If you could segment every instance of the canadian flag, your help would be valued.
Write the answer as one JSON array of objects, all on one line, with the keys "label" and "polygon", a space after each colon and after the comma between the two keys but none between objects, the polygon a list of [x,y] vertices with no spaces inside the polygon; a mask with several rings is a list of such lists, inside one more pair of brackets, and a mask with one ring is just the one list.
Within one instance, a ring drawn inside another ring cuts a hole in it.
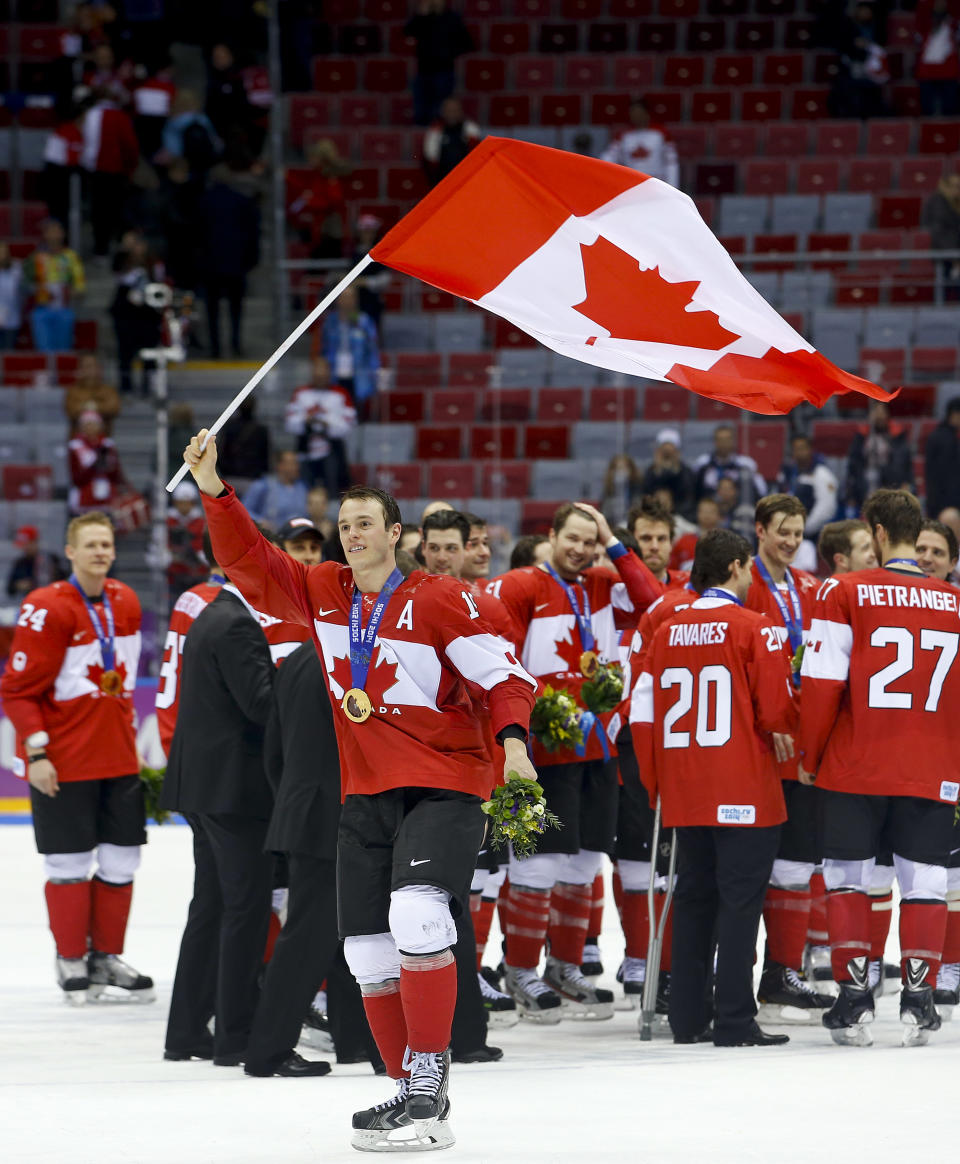
[{"label": "canadian flag", "polygon": [[675,383],[702,395],[762,414],[783,414],[803,400],[820,407],[834,393],[857,391],[884,401],[891,397],[884,390],[833,365],[794,330],[752,288],[699,215],[691,199],[669,185],[631,169],[524,142],[487,137],[371,250],[371,258],[475,303],[507,319],[556,352],[610,370]]}]

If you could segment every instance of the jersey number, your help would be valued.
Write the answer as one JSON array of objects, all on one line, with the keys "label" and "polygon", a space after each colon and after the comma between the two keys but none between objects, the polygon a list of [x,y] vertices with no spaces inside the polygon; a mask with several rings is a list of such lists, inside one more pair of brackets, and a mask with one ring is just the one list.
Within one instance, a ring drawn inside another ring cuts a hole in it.
[{"label": "jersey number", "polygon": [[461,594],[467,606],[469,614],[471,620],[479,618],[480,614],[473,597],[468,591],[461,591]]},{"label": "jersey number", "polygon": [[160,684],[158,688],[155,705],[157,709],[166,709],[172,706],[176,699],[179,668],[179,657],[182,653],[186,636],[179,634],[175,631],[169,629],[164,645],[164,656],[160,671]]},{"label": "jersey number", "polygon": [[[897,654],[893,661],[870,677],[868,691],[868,704],[870,708],[912,710],[914,697],[912,692],[887,691],[888,686],[911,671],[914,664],[915,638],[911,631],[903,627],[877,627],[870,637],[870,645],[875,647],[896,646]],[[960,646],[960,634],[923,628],[920,633],[920,649],[940,652],[932,674],[923,710],[929,712],[937,712],[944,682]]]},{"label": "jersey number", "polygon": [[37,608],[32,604],[24,602],[17,623],[19,627],[30,627],[33,631],[41,632],[48,613],[47,608]]},{"label": "jersey number", "polygon": [[692,710],[694,703],[694,690],[696,686],[696,721],[695,740],[699,747],[721,747],[730,740],[732,732],[732,689],[730,671],[724,666],[715,664],[702,667],[696,677],[690,669],[678,667],[665,669],[660,676],[660,689],[665,690],[675,687],[679,688],[678,697],[664,717],[663,745],[665,749],[686,748],[690,746],[690,731],[675,731],[674,726]]}]

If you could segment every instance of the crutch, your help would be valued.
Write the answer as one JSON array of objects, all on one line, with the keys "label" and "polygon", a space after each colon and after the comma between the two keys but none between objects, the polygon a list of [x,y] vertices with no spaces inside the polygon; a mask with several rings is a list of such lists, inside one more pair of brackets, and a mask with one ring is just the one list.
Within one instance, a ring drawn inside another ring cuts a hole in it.
[{"label": "crutch", "polygon": [[661,802],[658,796],[655,814],[651,846],[651,871],[648,889],[648,913],[651,920],[640,1021],[640,1041],[652,1041],[652,1026],[655,1016],[659,973],[664,933],[673,896],[676,864],[676,834],[671,830],[670,852],[667,876],[667,889],[660,918],[655,923],[656,871],[661,825]]}]

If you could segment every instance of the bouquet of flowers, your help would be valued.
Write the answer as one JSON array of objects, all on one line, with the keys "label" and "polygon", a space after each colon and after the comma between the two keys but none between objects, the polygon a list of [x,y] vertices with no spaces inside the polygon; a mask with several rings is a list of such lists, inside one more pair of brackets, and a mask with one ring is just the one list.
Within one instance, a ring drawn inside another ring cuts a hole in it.
[{"label": "bouquet of flowers", "polygon": [[170,817],[170,813],[166,810],[160,808],[159,803],[166,769],[156,769],[144,766],[140,769],[140,778],[143,790],[146,818],[152,818],[159,825],[165,823]]},{"label": "bouquet of flowers", "polygon": [[596,715],[611,711],[619,705],[623,697],[623,672],[619,663],[601,663],[594,676],[585,683],[581,689],[581,695],[586,708]]},{"label": "bouquet of flowers", "polygon": [[574,748],[582,745],[584,737],[579,724],[579,710],[575,700],[566,689],[555,690],[547,684],[542,694],[535,702],[530,721],[531,730],[546,750],[552,752],[562,748]]},{"label": "bouquet of flowers", "polygon": [[556,815],[547,809],[542,786],[538,783],[519,776],[514,770],[508,774],[507,783],[494,789],[491,799],[482,805],[482,811],[491,818],[492,825],[490,842],[496,849],[511,843],[516,856],[522,858],[534,854],[538,837],[550,827],[561,827]]}]

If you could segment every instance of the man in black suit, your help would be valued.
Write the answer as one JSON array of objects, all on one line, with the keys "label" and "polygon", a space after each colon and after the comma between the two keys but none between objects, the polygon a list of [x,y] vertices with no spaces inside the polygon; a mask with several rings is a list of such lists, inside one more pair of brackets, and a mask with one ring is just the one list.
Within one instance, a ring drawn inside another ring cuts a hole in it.
[{"label": "man in black suit", "polygon": [[[161,799],[162,807],[183,813],[194,833],[195,882],[174,982],[163,1057],[170,1059],[212,1059],[216,1065],[233,1066],[243,1062],[258,995],[257,977],[263,955],[271,905],[273,858],[263,850],[273,800],[263,765],[264,730],[271,709],[274,671],[269,648],[257,615],[229,583],[196,619],[184,647],[180,706]],[[215,1035],[211,1038],[207,1023],[215,1015]]]}]

